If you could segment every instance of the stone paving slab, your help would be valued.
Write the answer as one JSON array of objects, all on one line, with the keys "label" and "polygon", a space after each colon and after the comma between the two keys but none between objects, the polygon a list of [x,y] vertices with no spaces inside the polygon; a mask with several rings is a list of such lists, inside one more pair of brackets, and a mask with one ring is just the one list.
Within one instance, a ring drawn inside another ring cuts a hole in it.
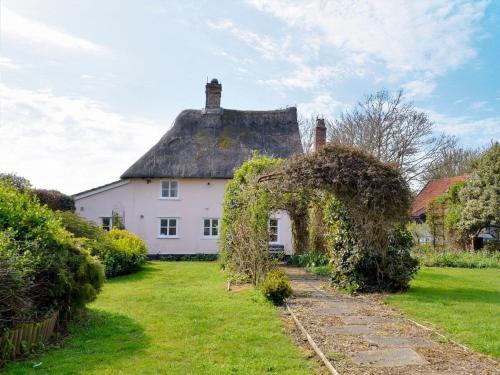
[{"label": "stone paving slab", "polygon": [[[285,273],[292,275],[291,282],[294,293],[288,304],[303,326],[340,374],[345,375],[441,375],[500,374],[500,364],[496,361],[474,352],[466,350],[450,341],[446,342],[438,341],[433,332],[413,323],[397,311],[380,302],[383,297],[373,294],[350,296],[329,288],[329,279],[313,277],[301,268],[284,268]],[[299,330],[290,332],[299,345],[304,345],[303,333]],[[284,319],[292,319],[285,314]],[[291,327],[296,324],[292,320]]]},{"label": "stone paving slab", "polygon": [[435,347],[437,344],[426,339],[422,337],[405,337],[383,336],[366,336],[365,339],[369,342],[378,346],[379,347]]},{"label": "stone paving slab", "polygon": [[341,316],[341,320],[346,324],[351,325],[363,325],[370,324],[389,323],[394,320],[389,318],[377,316],[355,315],[347,315],[345,316]]},{"label": "stone paving slab", "polygon": [[374,328],[364,325],[347,325],[343,326],[337,327],[332,327],[326,328],[326,332],[329,334],[337,335],[341,334],[342,335],[355,335],[374,334],[377,332]]},{"label": "stone paving slab", "polygon": [[411,348],[392,348],[390,349],[385,349],[366,351],[354,353],[351,358],[355,363],[366,366],[383,367],[397,367],[413,365],[424,365],[429,363]]}]

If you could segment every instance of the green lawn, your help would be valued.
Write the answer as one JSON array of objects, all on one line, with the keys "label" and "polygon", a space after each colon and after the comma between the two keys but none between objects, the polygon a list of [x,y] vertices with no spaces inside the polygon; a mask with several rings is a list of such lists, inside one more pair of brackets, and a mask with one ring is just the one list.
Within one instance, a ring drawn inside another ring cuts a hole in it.
[{"label": "green lawn", "polygon": [[285,333],[277,310],[258,293],[252,290],[236,293],[227,293],[224,279],[216,263],[186,262],[152,262],[140,273],[118,278],[108,282],[96,301],[89,306],[93,317],[84,324],[76,325],[72,330],[72,334],[59,349],[53,349],[40,356],[9,365],[5,372],[9,374],[39,373],[44,374],[258,374],[262,373],[303,374],[314,372],[317,368],[314,361],[308,360]]},{"label": "green lawn", "polygon": [[500,358],[500,269],[429,268],[423,268],[412,283],[409,292],[388,297],[386,301],[406,312],[418,322],[439,328],[450,337],[476,350]]}]

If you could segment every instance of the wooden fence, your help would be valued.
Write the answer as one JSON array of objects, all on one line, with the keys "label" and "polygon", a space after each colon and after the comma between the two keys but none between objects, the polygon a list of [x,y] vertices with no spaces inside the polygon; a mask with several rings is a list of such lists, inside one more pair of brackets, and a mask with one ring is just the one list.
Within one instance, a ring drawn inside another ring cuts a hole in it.
[{"label": "wooden fence", "polygon": [[46,343],[54,331],[55,326],[58,318],[58,312],[56,311],[43,321],[27,323],[21,325],[7,331],[0,337],[0,358],[8,359],[8,358],[12,359],[31,350],[33,346],[39,343]]}]

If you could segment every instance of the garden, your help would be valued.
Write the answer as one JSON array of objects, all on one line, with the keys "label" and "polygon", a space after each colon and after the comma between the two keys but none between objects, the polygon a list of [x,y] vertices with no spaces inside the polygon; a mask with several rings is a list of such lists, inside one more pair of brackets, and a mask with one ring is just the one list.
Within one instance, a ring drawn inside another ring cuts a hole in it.
[{"label": "garden", "polygon": [[[160,262],[146,262],[147,251],[145,242],[120,226],[120,217],[114,217],[115,228],[108,232],[74,214],[71,198],[54,191],[37,191],[25,180],[12,174],[0,177],[0,320],[2,363],[8,373],[26,373],[35,369],[42,373],[111,373],[131,371],[142,373],[179,373],[193,371],[201,373],[309,373],[317,370],[318,364],[307,351],[296,346],[284,330],[279,313],[271,304],[282,305],[292,294],[290,280],[279,268],[281,259],[269,252],[269,216],[274,211],[287,211],[291,220],[295,255],[286,259],[288,263],[328,278],[333,288],[347,295],[366,293],[384,293],[386,303],[399,309],[409,316],[482,353],[499,358],[500,350],[496,334],[499,330],[500,270],[497,243],[493,242],[483,251],[477,252],[414,245],[415,239],[407,217],[412,198],[408,184],[397,168],[353,147],[337,144],[329,144],[314,153],[283,160],[256,154],[236,172],[233,180],[227,185],[223,208],[219,262]],[[448,203],[443,221],[457,243],[465,243],[482,228],[495,225],[498,214],[498,181],[490,176],[498,172],[498,144],[479,161],[472,179],[436,200],[436,204]],[[17,358],[28,360],[11,362]]]}]

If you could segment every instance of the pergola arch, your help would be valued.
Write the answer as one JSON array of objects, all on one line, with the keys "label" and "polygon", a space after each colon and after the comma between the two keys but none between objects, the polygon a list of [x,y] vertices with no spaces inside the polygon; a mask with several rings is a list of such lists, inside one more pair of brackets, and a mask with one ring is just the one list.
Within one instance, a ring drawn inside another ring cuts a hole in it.
[{"label": "pergola arch", "polygon": [[[309,155],[300,155],[289,160],[270,163],[268,167],[262,167],[246,175],[244,183],[232,187],[240,194],[248,194],[246,198],[240,200],[240,205],[236,208],[242,212],[266,211],[268,217],[271,210],[287,210],[292,221],[295,251],[300,252],[307,248],[308,208],[311,200],[323,193],[333,194],[341,203],[350,218],[352,230],[356,237],[356,249],[361,254],[374,254],[378,262],[376,280],[384,279],[385,268],[391,266],[384,263],[390,244],[391,234],[397,224],[405,220],[411,201],[410,189],[401,174],[395,167],[381,162],[361,150],[337,144],[329,144]],[[246,229],[252,235],[261,236],[265,222],[261,219],[260,224],[250,223]],[[225,216],[230,211],[236,209],[225,205]],[[259,207],[255,206],[255,201],[265,202]],[[237,235],[233,235],[232,241],[238,241]],[[225,197],[230,201],[232,197]],[[233,225],[226,221],[226,225]]]}]

